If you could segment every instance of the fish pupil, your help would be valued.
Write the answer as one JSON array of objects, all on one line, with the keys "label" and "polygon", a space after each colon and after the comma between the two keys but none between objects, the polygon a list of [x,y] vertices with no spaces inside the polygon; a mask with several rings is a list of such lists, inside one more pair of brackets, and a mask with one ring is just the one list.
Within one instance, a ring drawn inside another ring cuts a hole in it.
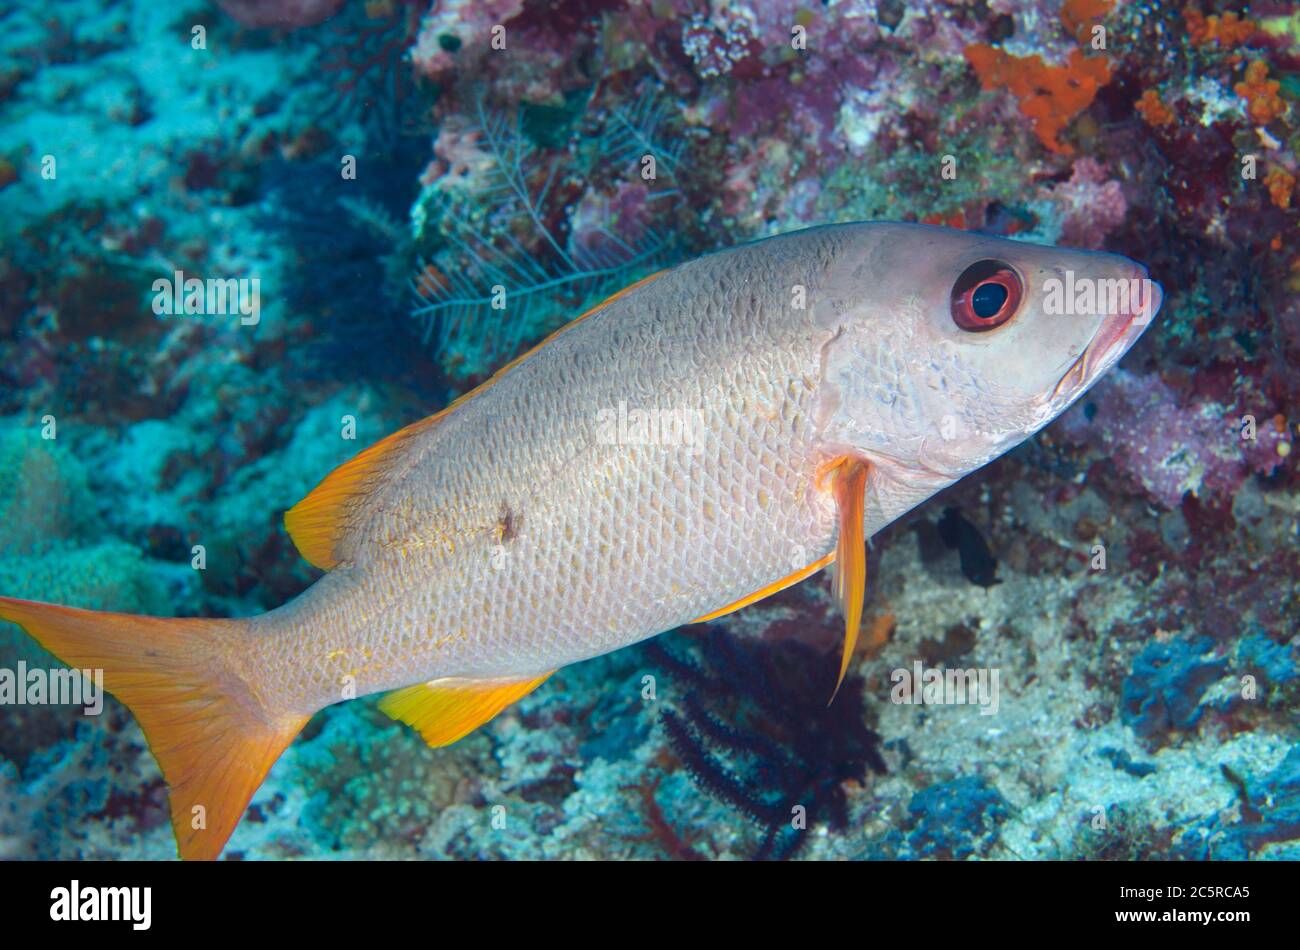
[{"label": "fish pupil", "polygon": [[981,284],[974,291],[971,298],[972,309],[976,316],[982,319],[989,319],[996,315],[1005,303],[1008,297],[1008,289],[999,283],[990,281]]}]

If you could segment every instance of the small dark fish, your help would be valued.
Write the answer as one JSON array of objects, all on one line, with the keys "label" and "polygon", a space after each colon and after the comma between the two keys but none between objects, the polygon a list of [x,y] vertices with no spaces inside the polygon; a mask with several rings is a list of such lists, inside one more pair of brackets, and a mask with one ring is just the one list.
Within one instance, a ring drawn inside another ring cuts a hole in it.
[{"label": "small dark fish", "polygon": [[998,562],[992,553],[982,534],[974,524],[964,518],[956,507],[948,507],[937,525],[940,536],[949,549],[955,548],[959,551],[961,572],[970,582],[986,588],[1002,582],[995,575]]}]

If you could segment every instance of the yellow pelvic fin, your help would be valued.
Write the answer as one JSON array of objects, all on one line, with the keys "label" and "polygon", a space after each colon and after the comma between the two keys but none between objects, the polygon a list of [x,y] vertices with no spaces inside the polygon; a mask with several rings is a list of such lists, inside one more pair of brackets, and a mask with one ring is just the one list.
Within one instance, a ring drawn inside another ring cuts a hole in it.
[{"label": "yellow pelvic fin", "polygon": [[832,563],[835,558],[835,552],[831,552],[813,563],[792,573],[781,579],[712,612],[695,619],[690,623],[700,623],[712,621],[777,593],[808,577]]},{"label": "yellow pelvic fin", "polygon": [[834,592],[845,617],[846,631],[841,663],[832,701],[845,677],[856,646],[862,617],[866,582],[866,559],[863,521],[868,465],[860,460],[847,458],[834,471],[833,492],[839,519],[839,529],[834,576]]},{"label": "yellow pelvic fin", "polygon": [[552,674],[548,672],[539,677],[527,680],[477,680],[458,678],[445,678],[397,690],[385,696],[378,706],[384,713],[415,728],[431,747],[450,745],[494,717],[509,705],[519,700],[545,681]]},{"label": "yellow pelvic fin", "polygon": [[170,810],[179,853],[185,859],[217,858],[268,771],[309,718],[295,713],[271,714],[261,708],[247,685],[221,660],[222,650],[239,649],[247,627],[240,620],[167,619],[93,611],[0,597],[0,618],[17,624],[65,663],[80,670],[103,670],[104,687],[132,710],[169,786]]},{"label": "yellow pelvic fin", "polygon": [[337,545],[348,533],[348,516],[355,503],[366,497],[388,468],[394,453],[407,440],[423,431],[466,402],[498,382],[503,376],[564,333],[620,298],[661,276],[662,270],[636,282],[612,295],[548,336],[533,348],[506,364],[482,384],[457,398],[442,410],[403,428],[372,445],[335,469],[304,498],[285,513],[284,522],[292,540],[303,557],[317,567],[328,570],[338,566]]}]

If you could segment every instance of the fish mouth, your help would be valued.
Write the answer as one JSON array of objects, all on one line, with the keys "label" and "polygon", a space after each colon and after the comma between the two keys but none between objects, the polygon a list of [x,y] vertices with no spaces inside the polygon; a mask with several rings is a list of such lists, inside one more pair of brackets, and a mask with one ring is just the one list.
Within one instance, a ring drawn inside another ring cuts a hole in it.
[{"label": "fish mouth", "polygon": [[1126,307],[1106,316],[1098,329],[1081,354],[1063,375],[1052,394],[1052,402],[1063,408],[1089,388],[1097,379],[1114,365],[1145,331],[1163,303],[1163,291],[1160,285],[1146,277],[1146,270],[1141,269],[1137,285],[1140,289]]}]

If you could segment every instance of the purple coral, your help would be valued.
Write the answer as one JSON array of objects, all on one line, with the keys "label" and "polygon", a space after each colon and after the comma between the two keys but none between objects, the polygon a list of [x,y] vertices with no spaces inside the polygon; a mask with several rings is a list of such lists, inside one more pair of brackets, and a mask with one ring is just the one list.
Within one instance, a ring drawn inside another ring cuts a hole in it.
[{"label": "purple coral", "polygon": [[1100,249],[1108,235],[1123,224],[1128,206],[1118,180],[1106,178],[1106,171],[1100,163],[1088,156],[1075,161],[1070,179],[1047,190],[1049,198],[1059,205],[1062,219],[1061,243],[1069,246],[1093,249]]},{"label": "purple coral", "polygon": [[654,214],[650,204],[651,192],[644,182],[638,180],[616,184],[611,195],[596,188],[589,188],[575,205],[570,220],[569,250],[578,260],[591,261],[617,259],[625,255],[628,249],[645,243]]},{"label": "purple coral", "polygon": [[1153,498],[1169,508],[1177,508],[1186,492],[1196,495],[1232,493],[1251,474],[1269,474],[1288,457],[1290,445],[1269,419],[1257,419],[1253,439],[1242,419],[1251,412],[1206,401],[1188,405],[1181,404],[1175,391],[1157,376],[1137,376],[1119,369],[1095,389],[1089,404],[1095,413],[1090,420],[1088,407],[1077,407],[1063,417],[1060,431],[1069,439],[1093,445],[1098,454],[1137,480]]}]

